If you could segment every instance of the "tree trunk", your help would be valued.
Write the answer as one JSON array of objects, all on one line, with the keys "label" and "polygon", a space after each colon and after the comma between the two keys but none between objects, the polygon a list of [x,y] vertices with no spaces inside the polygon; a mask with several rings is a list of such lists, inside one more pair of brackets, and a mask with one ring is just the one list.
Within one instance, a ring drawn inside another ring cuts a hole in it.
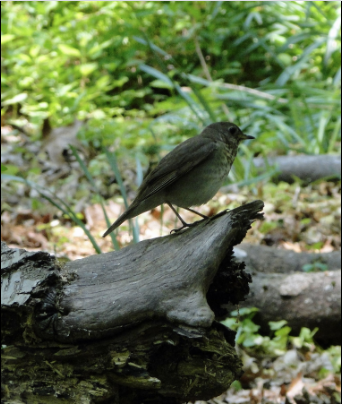
[{"label": "tree trunk", "polygon": [[241,242],[253,221],[262,217],[263,202],[257,201],[200,222],[195,226],[176,234],[139,243],[118,251],[71,262],[62,267],[47,253],[32,253],[2,247],[2,343],[8,345],[2,352],[3,392],[8,403],[105,403],[135,404],[148,403],[180,403],[185,401],[211,398],[222,393],[241,375],[241,363],[234,349],[234,333],[216,321],[227,314],[226,304],[236,304],[248,294],[250,276],[243,271],[244,265],[232,260],[233,246]]}]

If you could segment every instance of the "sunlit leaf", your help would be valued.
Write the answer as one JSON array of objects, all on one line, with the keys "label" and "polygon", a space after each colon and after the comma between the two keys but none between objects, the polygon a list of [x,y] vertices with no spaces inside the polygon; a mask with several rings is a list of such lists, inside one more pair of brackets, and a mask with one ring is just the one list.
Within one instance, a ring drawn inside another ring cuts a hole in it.
[{"label": "sunlit leaf", "polygon": [[96,63],[87,63],[85,64],[81,64],[79,67],[80,71],[83,76],[87,76],[91,74],[93,72],[98,68],[98,64]]},{"label": "sunlit leaf", "polygon": [[4,34],[6,35],[1,35],[1,44],[4,44],[13,40],[16,36],[14,35],[8,34]]},{"label": "sunlit leaf", "polygon": [[8,99],[2,102],[3,105],[11,105],[15,104],[20,103],[27,99],[28,94],[26,93],[23,93],[19,94],[10,99]]},{"label": "sunlit leaf", "polygon": [[81,57],[81,54],[79,50],[75,48],[65,44],[58,44],[58,48],[64,55],[76,57]]}]

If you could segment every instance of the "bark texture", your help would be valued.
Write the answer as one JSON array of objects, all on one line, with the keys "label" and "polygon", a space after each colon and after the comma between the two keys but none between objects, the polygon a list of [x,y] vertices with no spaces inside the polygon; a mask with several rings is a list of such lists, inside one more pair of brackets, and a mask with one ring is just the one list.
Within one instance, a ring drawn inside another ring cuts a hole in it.
[{"label": "bark texture", "polygon": [[2,357],[3,393],[7,403],[113,403],[128,404],[157,403],[181,403],[185,401],[211,398],[220,394],[241,374],[241,363],[234,349],[234,333],[215,321],[227,313],[226,304],[236,304],[248,294],[251,277],[243,271],[244,265],[232,260],[233,246],[241,242],[252,222],[261,217],[262,201],[257,201],[228,212],[223,212],[212,219],[200,221],[197,226],[167,237],[145,241],[121,250],[72,262],[62,267],[47,253],[29,253],[23,250],[2,249],[2,343],[7,345]]},{"label": "bark texture", "polygon": [[294,272],[303,272],[304,265],[310,264],[314,266],[315,263],[325,264],[327,270],[341,269],[341,252],[337,251],[329,253],[305,253],[307,252],[298,253],[291,251],[260,245],[254,245],[243,243],[234,249],[235,255],[246,264],[246,268],[250,271],[255,271],[261,273],[279,273],[288,274]]},{"label": "bark texture", "polygon": [[341,270],[314,273],[267,274],[253,273],[253,281],[248,299],[241,306],[246,307],[256,307],[260,310],[254,320],[263,327],[264,332],[269,332],[268,321],[286,320],[296,335],[303,326],[311,329],[320,328],[315,337],[324,345],[336,344],[341,345]]},{"label": "bark texture", "polygon": [[[260,310],[255,318],[256,322],[262,326],[262,330],[265,334],[269,333],[268,321],[288,320],[288,324],[292,329],[294,334],[298,334],[302,326],[312,329],[319,328],[315,338],[324,345],[341,345],[341,269],[341,256],[340,252],[323,253],[319,254],[313,253],[299,253],[265,246],[242,244],[233,249],[237,258],[246,264],[246,270],[252,275],[253,281],[250,287],[251,291],[246,301],[241,304],[242,307],[256,307]],[[314,266],[315,262],[326,265],[327,272],[303,273],[303,265],[310,264]]]}]

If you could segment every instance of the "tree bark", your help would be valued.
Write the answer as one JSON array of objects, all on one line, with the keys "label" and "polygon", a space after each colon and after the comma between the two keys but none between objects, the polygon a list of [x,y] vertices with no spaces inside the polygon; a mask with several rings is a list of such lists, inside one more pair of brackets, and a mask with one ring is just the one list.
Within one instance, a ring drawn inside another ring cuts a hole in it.
[{"label": "tree bark", "polygon": [[241,306],[246,307],[258,307],[259,311],[254,319],[261,326],[264,333],[269,333],[268,321],[286,320],[296,336],[302,327],[306,327],[312,330],[317,327],[319,329],[315,337],[318,341],[326,346],[332,344],[341,345],[341,270],[314,273],[267,274],[253,273],[253,282],[250,287],[251,291],[247,299]]},{"label": "tree bark", "polygon": [[62,267],[47,253],[30,253],[20,250],[2,249],[2,343],[7,345],[3,352],[2,367],[6,403],[32,402],[57,403],[101,403],[140,404],[145,401],[151,403],[179,403],[190,400],[207,399],[221,394],[241,373],[241,363],[234,349],[234,334],[215,320],[227,314],[226,304],[236,304],[248,294],[250,276],[243,271],[244,265],[232,260],[233,246],[241,242],[253,221],[262,217],[263,202],[257,201],[199,222],[196,226],[167,237],[144,241],[118,251],[71,262]]},{"label": "tree bark", "polygon": [[[243,261],[246,265],[246,271],[250,272],[253,278],[253,282],[250,287],[251,291],[246,301],[242,302],[241,307],[255,307],[260,310],[254,319],[261,327],[261,331],[269,335],[268,321],[286,320],[296,336],[303,326],[311,329],[319,328],[315,338],[324,345],[341,345],[341,283],[340,279],[341,269],[341,252],[323,253],[319,254],[313,253],[301,253],[264,246],[246,244],[242,244],[233,249],[238,260]],[[314,268],[316,263],[322,264],[326,266],[327,271],[304,273],[303,269],[304,265],[309,264]],[[293,294],[285,294],[285,290],[290,290]]]},{"label": "tree bark", "polygon": [[255,271],[261,273],[279,273],[288,274],[294,272],[303,272],[303,266],[311,264],[314,269],[316,263],[322,264],[329,270],[341,269],[341,252],[337,251],[329,253],[306,253],[308,252],[297,253],[293,251],[286,250],[260,245],[253,245],[244,243],[233,249],[234,250],[236,257],[245,263],[248,271]]}]

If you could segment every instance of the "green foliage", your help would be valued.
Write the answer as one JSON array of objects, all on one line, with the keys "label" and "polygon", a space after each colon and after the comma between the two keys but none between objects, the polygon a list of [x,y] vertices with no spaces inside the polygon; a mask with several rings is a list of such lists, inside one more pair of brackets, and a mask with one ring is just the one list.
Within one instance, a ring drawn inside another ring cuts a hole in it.
[{"label": "green foliage", "polygon": [[6,164],[1,166],[1,172],[6,172],[6,174],[13,175],[17,174],[20,170],[18,166],[10,164]]},{"label": "green foliage", "polygon": [[[258,135],[258,141],[250,144],[251,155],[258,153],[266,156],[270,151],[284,153],[291,149],[307,153],[337,152],[340,135],[340,2],[308,2],[221,2],[121,2],[117,1],[33,2],[5,2],[2,6],[2,35],[3,52],[2,105],[13,112],[26,115],[32,123],[39,125],[48,115],[56,127],[74,120],[75,116],[90,118],[86,140],[109,146],[118,137],[124,147],[151,146],[157,143],[175,143],[198,132],[201,127],[214,120],[231,120],[238,123],[252,135]],[[234,180],[245,181],[256,176],[251,167],[247,170],[236,170]]]},{"label": "green foliage", "polygon": [[332,346],[326,351],[328,352],[331,359],[333,365],[333,369],[335,373],[340,373],[341,371],[341,346]]},{"label": "green foliage", "polygon": [[[319,376],[323,378],[332,373],[339,374],[341,370],[341,346],[332,346],[324,351],[320,347],[315,345],[314,337],[318,329],[311,330],[305,327],[302,328],[298,336],[290,336],[291,329],[284,320],[275,322],[269,322],[270,336],[263,336],[258,333],[260,327],[253,322],[253,318],[258,311],[256,308],[244,308],[231,313],[232,317],[225,320],[223,324],[236,331],[237,330],[236,343],[251,355],[264,357],[266,355],[270,358],[277,358],[285,354],[288,350],[291,347],[300,351],[304,354],[308,352],[316,352],[321,354],[325,359],[321,368]],[[237,384],[234,389],[239,390],[240,386]]]},{"label": "green foliage", "polygon": [[306,272],[316,272],[321,271],[323,272],[328,270],[328,265],[319,261],[315,261],[315,262],[303,265],[303,271]]},{"label": "green foliage", "polygon": [[284,320],[275,322],[269,322],[271,336],[263,336],[259,334],[260,327],[252,321],[258,310],[257,308],[244,308],[242,309],[231,313],[232,317],[225,320],[223,324],[237,332],[236,339],[236,343],[247,350],[270,355],[273,356],[278,356],[283,355],[287,350],[290,343],[297,348],[308,348],[309,350],[311,344],[315,344],[313,338],[317,331],[317,329],[311,331],[305,327],[301,329],[300,335],[297,337],[290,336],[291,329]]},{"label": "green foliage", "polygon": [[[240,186],[268,180],[276,171],[271,166],[267,173],[260,175],[252,163],[255,155],[266,157],[291,151],[313,154],[340,153],[340,83],[341,73],[340,2],[232,1],[199,2],[105,1],[29,2],[3,2],[2,7],[2,118],[16,124],[25,118],[33,129],[32,141],[38,140],[43,121],[48,116],[53,127],[65,125],[77,119],[88,119],[86,128],[78,134],[81,141],[101,151],[115,144],[117,157],[136,158],[139,176],[148,164],[144,154],[156,160],[175,145],[196,134],[211,121],[229,120],[235,122],[246,132],[258,139],[242,146],[229,178]],[[26,178],[36,167],[24,172],[14,167],[7,166],[8,173]],[[91,161],[84,176],[95,178],[96,164]],[[112,160],[102,157],[108,164],[115,171]]]},{"label": "green foliage", "polygon": [[271,222],[263,221],[259,229],[260,232],[264,234],[266,234],[275,229],[279,227],[279,223],[277,222]]}]

